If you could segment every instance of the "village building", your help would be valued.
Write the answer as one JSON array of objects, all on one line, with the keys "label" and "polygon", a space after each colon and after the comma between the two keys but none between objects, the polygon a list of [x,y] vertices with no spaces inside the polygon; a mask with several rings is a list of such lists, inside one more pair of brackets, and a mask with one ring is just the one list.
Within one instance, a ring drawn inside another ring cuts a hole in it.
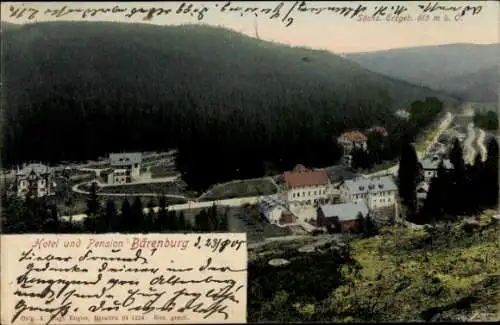
[{"label": "village building", "polygon": [[29,197],[42,197],[54,194],[53,189],[55,186],[51,169],[43,164],[38,163],[25,165],[22,169],[17,168],[16,175],[15,188],[18,197],[24,198]]},{"label": "village building", "polygon": [[336,140],[341,147],[343,151],[342,163],[346,166],[351,166],[352,162],[352,152],[357,149],[362,150],[367,150],[367,136],[359,131],[349,131],[344,133]]},{"label": "village building", "polygon": [[284,198],[288,203],[288,207],[315,206],[326,203],[329,199],[332,189],[329,179],[324,169],[314,170],[310,170],[301,165],[297,165],[293,171],[288,171],[284,173],[284,179],[285,185]]},{"label": "village building", "polygon": [[367,150],[367,140],[368,140],[366,135],[359,131],[349,131],[344,133],[338,138],[338,142],[342,147],[345,154],[351,153],[354,149],[358,149]]},{"label": "village building", "polygon": [[443,166],[445,170],[453,170],[453,165],[449,159],[442,159],[437,155],[433,155],[435,156],[427,157],[423,158],[420,162],[421,171],[424,182],[430,182],[433,178],[437,176],[440,163],[443,162]]},{"label": "village building", "polygon": [[351,202],[357,204],[363,203],[367,205],[370,210],[374,209],[390,207],[394,206],[396,203],[396,199],[397,187],[391,176],[382,176],[378,177],[367,178],[363,177],[345,181],[340,187],[340,195],[341,201],[347,203]]},{"label": "village building", "polygon": [[400,109],[395,112],[395,116],[396,116],[401,119],[406,120],[410,119],[411,113],[406,110],[402,109]]},{"label": "village building", "polygon": [[107,174],[107,184],[123,184],[130,183],[138,179],[140,175],[140,171],[142,160],[142,153],[111,153],[109,157],[111,169]]},{"label": "village building", "polygon": [[370,134],[377,133],[385,137],[389,136],[387,131],[384,127],[378,126],[374,126],[366,130],[366,134]]},{"label": "village building", "polygon": [[359,226],[359,216],[364,218],[369,214],[369,210],[365,203],[362,202],[358,203],[350,203],[321,205],[317,210],[317,219],[316,223],[318,227],[330,229],[336,231],[357,231]]},{"label": "village building", "polygon": [[423,202],[424,203],[428,193],[429,187],[429,183],[425,182],[421,182],[417,185],[416,189],[416,193],[417,201],[419,207],[423,206]]},{"label": "village building", "polygon": [[296,223],[297,222],[297,218],[294,214],[290,212],[286,206],[286,202],[282,201],[276,196],[267,196],[262,199],[258,206],[260,213],[267,219],[270,224],[274,224],[279,226],[283,226]]}]

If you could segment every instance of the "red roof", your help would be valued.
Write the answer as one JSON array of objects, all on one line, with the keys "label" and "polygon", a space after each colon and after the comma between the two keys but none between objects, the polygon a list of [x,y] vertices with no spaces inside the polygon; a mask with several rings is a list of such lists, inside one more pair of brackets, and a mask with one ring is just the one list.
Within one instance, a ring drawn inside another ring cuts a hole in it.
[{"label": "red roof", "polygon": [[328,176],[324,170],[314,170],[314,171],[306,169],[303,165],[297,165],[293,171],[288,171],[284,173],[284,179],[286,184],[290,187],[301,187],[310,186],[327,185],[329,182]]},{"label": "red roof", "polygon": [[367,137],[362,133],[358,131],[350,131],[342,134],[341,137],[351,141],[366,141],[367,139]]},{"label": "red roof", "polygon": [[387,136],[388,133],[387,132],[385,128],[384,127],[376,126],[377,127],[373,127],[367,130],[367,132],[372,133],[370,132],[375,132],[380,133],[385,136]]}]

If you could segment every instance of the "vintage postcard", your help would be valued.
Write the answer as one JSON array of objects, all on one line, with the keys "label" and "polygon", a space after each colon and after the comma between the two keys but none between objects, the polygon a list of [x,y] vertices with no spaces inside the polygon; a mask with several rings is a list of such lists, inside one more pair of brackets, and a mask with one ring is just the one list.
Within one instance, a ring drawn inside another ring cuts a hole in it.
[{"label": "vintage postcard", "polygon": [[498,320],[499,239],[499,136],[500,32],[499,1],[271,1],[263,2],[1,2],[1,173],[0,177],[1,231],[1,324],[121,324],[484,321]]}]

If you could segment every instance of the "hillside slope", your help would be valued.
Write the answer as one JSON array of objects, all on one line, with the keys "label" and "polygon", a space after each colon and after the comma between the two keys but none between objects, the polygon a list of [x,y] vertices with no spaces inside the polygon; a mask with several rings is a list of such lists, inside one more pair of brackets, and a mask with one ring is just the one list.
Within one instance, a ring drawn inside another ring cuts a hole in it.
[{"label": "hillside slope", "polygon": [[[372,73],[347,60],[328,52],[289,47],[258,40],[225,29],[199,26],[165,27],[142,24],[92,23],[85,22],[73,23],[57,22],[51,23],[34,24],[15,30],[7,30],[4,41],[4,52],[6,68],[5,79],[10,93],[26,95],[36,90],[46,90],[49,94],[70,81],[81,93],[82,98],[97,96],[102,85],[108,88],[106,93],[121,90],[155,98],[165,95],[167,88],[179,84],[187,84],[199,93],[214,92],[218,94],[230,94],[236,90],[244,90],[248,94],[274,97],[299,88],[308,91],[320,85],[331,90],[345,100],[354,95],[373,99],[377,99],[378,93],[386,90],[396,102],[407,102],[426,95],[436,95],[434,92]],[[38,76],[33,80],[33,73]]]},{"label": "hillside slope", "polygon": [[463,98],[469,101],[476,102],[490,102],[497,103],[499,98],[500,78],[500,66],[491,66],[474,72],[452,77],[441,81],[440,89],[445,92],[452,95]]},{"label": "hillside slope", "polygon": [[[489,44],[485,45],[475,44],[450,44],[448,45],[415,47],[373,52],[347,54],[346,57],[370,70],[414,83],[427,86],[439,90],[444,90],[461,96],[468,100],[480,97],[482,101],[498,101],[498,83],[494,84],[494,78],[482,78],[485,70],[498,70],[498,64],[500,56],[500,44]],[[483,88],[491,89],[495,92],[482,92]]]},{"label": "hillside slope", "polygon": [[[3,48],[6,119],[4,164],[34,159],[55,162],[59,160],[86,160],[115,150],[158,150],[184,147],[183,153],[211,149],[215,165],[225,171],[245,170],[244,165],[261,165],[263,160],[281,163],[289,168],[299,160],[314,165],[327,165],[339,155],[332,149],[332,137],[346,128],[368,126],[374,123],[391,124],[392,111],[416,99],[440,95],[434,91],[371,72],[350,61],[328,52],[285,46],[255,39],[226,29],[202,26],[167,27],[144,24],[127,24],[96,22],[53,22],[34,24],[5,32],[2,38]],[[189,160],[207,159],[190,156]],[[232,162],[227,159],[237,159],[242,161]]]}]

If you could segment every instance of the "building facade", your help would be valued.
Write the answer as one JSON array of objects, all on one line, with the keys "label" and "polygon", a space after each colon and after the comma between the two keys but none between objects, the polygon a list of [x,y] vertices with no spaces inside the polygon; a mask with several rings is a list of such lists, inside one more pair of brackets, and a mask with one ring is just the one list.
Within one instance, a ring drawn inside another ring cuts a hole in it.
[{"label": "building facade", "polygon": [[374,209],[390,207],[396,204],[397,187],[394,182],[391,176],[382,176],[378,177],[367,178],[363,177],[345,181],[340,187],[340,193],[341,201],[345,203],[366,204],[369,209]]},{"label": "building facade", "polygon": [[31,197],[42,197],[52,195],[54,194],[53,189],[55,186],[51,169],[47,166],[42,164],[27,164],[22,169],[18,169],[16,173],[15,189],[18,197],[24,198]]},{"label": "building facade", "polygon": [[366,217],[369,213],[368,207],[362,202],[360,203],[347,203],[331,205],[321,205],[317,210],[317,227],[325,227],[334,231],[343,231],[352,230],[356,231],[359,226],[358,223],[358,216]]},{"label": "building facade", "polygon": [[367,150],[367,136],[359,131],[350,131],[342,134],[337,140],[338,143],[341,147],[343,151],[342,162],[345,166],[352,166],[352,154],[353,150],[358,149],[363,150]]},{"label": "building facade", "polygon": [[317,206],[321,204],[327,203],[332,194],[333,188],[325,171],[321,169],[319,170],[311,170],[307,169],[302,165],[297,165],[293,171],[289,171],[284,173],[285,188],[284,197],[290,207],[311,206]]},{"label": "building facade", "polygon": [[297,219],[288,209],[286,206],[286,202],[281,201],[278,196],[269,196],[262,199],[258,206],[260,213],[267,219],[269,223],[281,226],[296,223]]},{"label": "building facade", "polygon": [[439,166],[442,160],[443,166],[446,170],[453,170],[453,165],[449,159],[442,159],[437,155],[435,155],[430,157],[426,157],[420,161],[421,172],[424,182],[430,182],[432,178],[437,177]]},{"label": "building facade", "polygon": [[344,133],[338,138],[338,142],[342,147],[345,155],[351,153],[354,149],[358,149],[367,150],[367,136],[359,131],[350,131]]},{"label": "building facade", "polygon": [[111,153],[109,157],[111,169],[107,176],[107,184],[123,184],[130,183],[138,179],[140,172],[142,160],[142,153]]}]

